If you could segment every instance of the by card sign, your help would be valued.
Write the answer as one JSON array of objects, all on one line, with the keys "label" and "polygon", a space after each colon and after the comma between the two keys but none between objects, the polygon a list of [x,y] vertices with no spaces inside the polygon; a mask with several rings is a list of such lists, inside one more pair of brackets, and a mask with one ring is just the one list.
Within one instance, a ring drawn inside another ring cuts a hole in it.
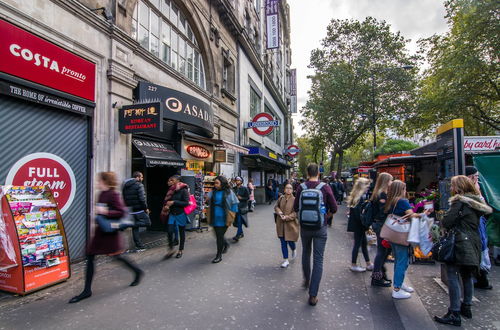
[{"label": "by card sign", "polygon": [[154,103],[148,103],[131,105],[122,107],[119,111],[119,128],[120,132],[125,134],[149,132],[163,132],[163,106],[161,102],[156,102]]},{"label": "by card sign", "polygon": [[60,209],[63,214],[71,205],[74,199],[76,191],[76,181],[74,173],[72,169],[67,162],[58,156],[50,153],[34,153],[23,157],[14,164],[8,173],[5,184],[7,185],[26,186],[47,186],[51,189]]},{"label": "by card sign", "polygon": [[251,122],[246,122],[243,126],[247,129],[252,128],[255,133],[263,136],[267,135],[271,133],[274,127],[280,126],[280,121],[275,119],[271,114],[267,113],[260,113],[255,116]]},{"label": "by card sign", "polygon": [[464,148],[465,152],[480,152],[495,151],[500,149],[500,136],[475,136],[471,137],[464,137]]},{"label": "by card sign", "polygon": [[49,42],[0,19],[0,71],[24,79],[64,92],[95,102],[95,64],[88,61]]},{"label": "by card sign", "polygon": [[279,48],[280,41],[279,32],[279,0],[266,0],[265,12],[266,22],[267,43],[266,48],[269,49],[274,49]]}]

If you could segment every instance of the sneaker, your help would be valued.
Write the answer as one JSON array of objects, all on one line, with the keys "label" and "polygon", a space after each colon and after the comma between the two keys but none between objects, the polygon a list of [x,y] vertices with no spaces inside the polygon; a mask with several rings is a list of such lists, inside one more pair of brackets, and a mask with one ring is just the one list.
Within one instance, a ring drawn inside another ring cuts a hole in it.
[{"label": "sneaker", "polygon": [[401,287],[401,289],[409,293],[413,293],[414,291],[414,289],[413,288],[408,286],[404,284]]},{"label": "sneaker", "polygon": [[375,265],[371,264],[367,266],[366,269],[368,271],[373,271],[374,267],[374,266]]},{"label": "sneaker", "polygon": [[289,266],[289,262],[290,261],[286,260],[281,264],[281,268],[287,268]]},{"label": "sneaker", "polygon": [[358,265],[354,266],[351,266],[350,269],[351,271],[356,272],[365,272],[366,270],[366,269],[360,266],[356,266]]},{"label": "sneaker", "polygon": [[297,251],[296,250],[292,250],[291,260],[292,258],[292,260],[296,258],[297,256]]},{"label": "sneaker", "polygon": [[406,299],[411,298],[411,294],[401,289],[398,291],[393,290],[392,294],[392,298],[397,299]]},{"label": "sneaker", "polygon": [[137,253],[142,252],[147,250],[144,248],[139,248],[134,251]]}]

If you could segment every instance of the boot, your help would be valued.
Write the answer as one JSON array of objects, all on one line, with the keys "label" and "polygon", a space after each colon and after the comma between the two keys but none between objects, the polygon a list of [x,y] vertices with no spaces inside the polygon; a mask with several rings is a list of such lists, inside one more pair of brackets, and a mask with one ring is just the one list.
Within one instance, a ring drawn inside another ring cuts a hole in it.
[{"label": "boot", "polygon": [[212,261],[212,263],[218,263],[222,261],[222,256],[221,254],[217,254],[216,256]]},{"label": "boot", "polygon": [[457,326],[461,326],[461,321],[460,312],[456,312],[454,311],[448,310],[447,314],[446,314],[442,317],[434,316],[434,320],[438,322],[439,323],[452,325]]},{"label": "boot", "polygon": [[464,317],[470,319],[472,318],[471,305],[469,305],[462,303],[461,306],[460,314]]},{"label": "boot", "polygon": [[488,276],[488,272],[483,270],[481,270],[479,274],[480,275],[476,277],[476,284],[475,282],[474,287],[478,289],[482,289],[491,290],[492,288],[492,286],[489,282]]},{"label": "boot", "polygon": [[391,282],[386,281],[383,279],[378,279],[372,278],[371,281],[371,286],[389,287],[391,286]]},{"label": "boot", "polygon": [[383,278],[381,278],[385,281],[390,283],[391,284],[392,284],[392,280],[391,280],[388,278],[386,273],[384,271],[383,276]]}]

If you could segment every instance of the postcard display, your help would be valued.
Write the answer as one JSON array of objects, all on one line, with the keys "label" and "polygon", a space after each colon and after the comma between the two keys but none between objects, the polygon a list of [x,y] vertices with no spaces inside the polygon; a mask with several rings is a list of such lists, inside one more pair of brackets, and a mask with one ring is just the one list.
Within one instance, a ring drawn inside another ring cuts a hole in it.
[{"label": "postcard display", "polygon": [[30,187],[24,186],[2,186],[1,191],[0,246],[0,290],[21,294],[25,294],[68,279],[70,275],[70,263],[67,242],[62,220],[57,204],[49,188],[45,186]]}]

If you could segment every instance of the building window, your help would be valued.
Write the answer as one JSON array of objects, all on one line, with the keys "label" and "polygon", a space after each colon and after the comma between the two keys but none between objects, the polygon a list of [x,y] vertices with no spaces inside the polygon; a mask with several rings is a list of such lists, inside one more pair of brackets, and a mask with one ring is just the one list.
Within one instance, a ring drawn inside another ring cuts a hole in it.
[{"label": "building window", "polygon": [[134,39],[138,41],[141,46],[149,51],[177,71],[202,88],[206,89],[205,75],[204,71],[203,60],[194,33],[185,16],[171,0],[142,0],[137,3],[134,11],[132,19],[133,24],[131,34]]},{"label": "building window", "polygon": [[259,113],[261,112],[261,99],[258,93],[250,86],[250,117],[253,118]]},{"label": "building window", "polygon": [[[277,144],[280,145],[281,145],[281,128],[279,125],[278,127],[274,127],[273,130],[267,137]],[[275,119],[276,120],[280,120],[280,119],[271,108],[266,105],[265,106],[265,112],[271,114]],[[281,125],[283,124],[282,122]]]},{"label": "building window", "polygon": [[235,72],[234,63],[228,56],[224,56],[223,63],[223,71],[222,88],[228,92],[233,95],[235,94]]}]

